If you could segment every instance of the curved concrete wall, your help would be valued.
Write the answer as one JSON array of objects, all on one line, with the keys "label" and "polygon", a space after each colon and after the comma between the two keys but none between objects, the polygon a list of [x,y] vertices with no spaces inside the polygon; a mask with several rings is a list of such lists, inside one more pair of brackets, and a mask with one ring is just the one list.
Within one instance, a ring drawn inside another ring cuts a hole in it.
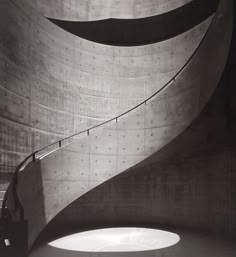
[{"label": "curved concrete wall", "polygon": [[105,181],[135,165],[159,150],[174,138],[189,125],[206,103],[212,93],[220,78],[225,64],[231,37],[232,9],[228,1],[222,1],[211,28],[198,51],[185,69],[172,84],[151,100],[126,116],[111,124],[90,131],[89,136],[83,135],[72,143],[49,154],[35,163],[30,163],[19,175],[17,191],[25,210],[26,217],[29,222],[29,245],[31,245],[40,232],[60,211],[77,198]]},{"label": "curved concrete wall", "polygon": [[[209,1],[201,0],[194,0],[189,3],[174,10],[163,14],[141,19],[109,19],[97,21],[84,22],[78,21],[77,22],[73,21],[49,19],[54,23],[65,30],[77,36],[91,41],[109,45],[122,46],[132,46],[145,45],[167,40],[187,31],[193,27],[199,24],[215,13],[219,2],[219,0],[213,0]],[[155,30],[157,33],[154,32],[153,27]]]},{"label": "curved concrete wall", "polygon": [[144,1],[140,0],[128,0],[124,1],[120,0],[101,0],[103,1],[91,0],[86,1],[80,0],[25,0],[30,4],[43,15],[47,17],[64,20],[85,21],[106,19],[110,18],[129,19],[141,18],[145,17],[154,16],[163,13],[168,12],[181,6],[191,1],[192,0],[148,0]]},{"label": "curved concrete wall", "polygon": [[[190,126],[159,152],[126,172],[92,190],[71,204],[54,219],[40,236],[41,240],[46,240],[50,234],[50,242],[56,236],[60,237],[65,234],[82,230],[92,229],[104,227],[129,226],[155,227],[170,231],[174,228],[189,229],[187,230],[210,232],[223,237],[235,239],[236,231],[236,218],[235,214],[236,194],[236,157],[235,131],[230,131],[227,127],[227,117],[225,113],[225,96],[224,91],[228,90],[227,75],[225,72],[224,78],[205,109]],[[236,100],[235,93],[232,97],[232,103]]]},{"label": "curved concrete wall", "polygon": [[200,42],[210,24],[211,18],[187,32],[169,40],[159,43],[146,46],[130,48],[126,47],[110,47],[83,40],[63,31],[42,17],[26,4],[19,0],[1,1],[0,16],[0,128],[0,147],[2,155],[0,166],[2,171],[12,170],[25,156],[33,151],[74,133],[93,126],[126,111],[141,102],[161,87],[174,76],[189,58]]}]

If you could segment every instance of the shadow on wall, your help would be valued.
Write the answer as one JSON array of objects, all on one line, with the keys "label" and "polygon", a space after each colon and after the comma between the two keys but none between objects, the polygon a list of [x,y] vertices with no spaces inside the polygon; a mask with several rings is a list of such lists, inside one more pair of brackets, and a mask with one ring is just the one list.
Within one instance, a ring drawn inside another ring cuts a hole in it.
[{"label": "shadow on wall", "polygon": [[[228,69],[235,72],[235,66],[231,65],[229,61],[223,78],[211,101],[189,128],[160,151],[149,159],[137,165],[128,172],[120,175],[91,191],[70,205],[55,218],[41,235],[41,240],[58,235],[66,234],[72,231],[96,227],[136,225],[165,227],[167,226],[187,228],[197,230],[202,230],[218,234],[227,237],[235,237],[236,225],[235,211],[236,207],[236,176],[235,172],[236,162],[236,140],[234,131],[228,128],[227,123],[228,116],[225,111],[225,104],[228,100],[227,96],[231,97],[230,107],[236,99],[228,84]],[[234,47],[232,47],[230,55],[234,55]]]},{"label": "shadow on wall", "polygon": [[[178,208],[175,204],[174,207],[176,206],[176,210],[170,211],[173,207],[170,203],[172,198],[168,196],[176,197],[180,194],[180,198],[181,199],[182,195],[180,193],[184,190],[176,188],[176,177],[163,177],[166,179],[163,181],[158,178],[154,180],[150,174],[150,179],[154,181],[157,184],[151,185],[152,187],[150,189],[150,183],[148,183],[149,178],[146,178],[146,172],[140,176],[142,177],[136,176],[139,179],[138,183],[134,177],[134,181],[128,184],[124,184],[124,188],[122,183],[117,186],[122,188],[118,193],[121,193],[121,202],[117,201],[117,205],[113,206],[110,206],[114,208],[110,210],[108,214],[113,213],[115,215],[111,216],[117,220],[117,215],[120,211],[124,210],[124,212],[129,211],[128,215],[125,216],[129,218],[140,216],[140,217],[145,217],[144,213],[146,209],[149,211],[151,207],[151,212],[148,212],[147,216],[151,214],[154,219],[158,216],[160,221],[163,216],[165,220],[170,214],[171,218],[177,213],[179,215],[183,214],[181,212],[182,208]],[[31,224],[34,228],[37,227],[44,227],[44,219],[49,220],[52,216],[46,217],[45,213],[45,209],[54,210],[49,213],[57,213],[57,207],[53,198],[52,195],[54,196],[58,193],[56,192],[51,184],[46,184],[46,188],[48,188],[48,191],[44,192],[43,195],[48,197],[48,206],[41,205],[41,200],[44,200],[41,195],[37,195],[37,187],[35,188],[27,187],[27,195],[21,197],[26,199],[27,204],[33,202],[36,198],[34,197],[40,197],[40,201],[36,204],[35,210],[32,210],[32,206],[29,205],[27,213],[32,212],[32,218],[34,214],[41,217],[38,222],[40,224]],[[20,187],[26,188],[28,181],[34,181],[37,186],[37,180],[39,179],[42,181],[41,167],[39,165],[32,173],[37,179],[36,181],[32,180],[31,175],[30,168],[23,173],[27,173],[27,181],[25,175],[20,176]],[[143,162],[141,166],[137,165],[135,168],[139,171],[140,169],[143,172],[144,163],[145,165],[145,171],[152,170],[153,174],[156,173],[156,168],[151,166],[149,162]],[[160,173],[158,170],[158,175],[162,172],[161,168],[164,167],[163,170],[169,174],[173,174],[168,165],[165,169],[165,162],[161,167],[158,162],[158,169],[160,169]],[[91,212],[95,217],[99,217],[99,215],[103,214],[107,210],[98,210]],[[187,198],[187,204],[190,198],[191,198],[191,204],[195,198],[196,192],[191,192],[192,188],[190,186],[190,197],[192,194],[192,199],[191,197]],[[131,188],[136,190],[137,187],[140,191],[136,192],[135,190],[136,195],[131,193],[126,193],[131,189],[127,189],[131,184]],[[135,201],[130,203],[132,204],[127,206],[125,204],[122,208],[122,203],[126,204],[129,199],[132,201],[135,200]],[[156,197],[154,197],[152,189],[158,188],[155,192],[158,192]],[[188,181],[188,174],[186,174],[187,180],[180,180],[180,184]],[[50,174],[54,180],[54,168]],[[143,211],[142,204],[146,204],[147,208]],[[31,231],[31,234],[36,235],[38,231]],[[143,201],[140,196],[149,197]],[[151,204],[150,198],[154,200],[155,205]],[[41,177],[37,177],[37,173],[34,175],[35,171],[39,173]],[[95,204],[99,204],[103,201],[95,201]],[[136,197],[140,197],[141,201],[137,201]],[[178,169],[175,173],[178,179]],[[116,199],[116,192],[115,190],[114,199]],[[105,195],[104,199],[107,199],[107,195]],[[136,183],[140,186],[135,187]],[[174,186],[170,188],[169,184]],[[86,215],[82,216],[86,219]],[[39,190],[42,190],[39,185]],[[122,219],[122,212],[120,216]],[[156,208],[158,211],[155,213]],[[123,178],[127,178],[125,175]],[[108,197],[112,195],[108,194]],[[60,200],[59,196],[58,198],[59,202]],[[168,214],[167,216],[166,214],[166,210]],[[139,189],[141,184],[141,189]],[[166,169],[169,169],[167,172]],[[19,188],[20,191],[22,191],[21,189]],[[176,201],[178,202],[182,200]],[[90,203],[91,201],[87,202]],[[91,205],[94,206],[96,205]]]},{"label": "shadow on wall", "polygon": [[38,242],[58,235],[65,234],[78,230],[91,228],[115,226],[153,226],[166,229],[168,227],[179,227],[188,229],[201,230],[218,234],[223,237],[234,237],[236,229],[235,211],[236,207],[236,175],[235,171],[236,163],[236,139],[233,132],[227,128],[227,118],[225,114],[225,91],[227,87],[227,73],[225,73],[220,85],[213,96],[211,101],[189,128],[155,155],[132,168],[129,172],[120,175],[94,189],[71,204],[55,218],[41,235]]},{"label": "shadow on wall", "polygon": [[[35,150],[39,149],[64,137],[91,127],[124,112],[138,104],[163,86],[179,71],[189,58],[200,42],[211,21],[211,18],[189,31],[163,43],[153,45],[140,48],[134,56],[132,48],[124,48],[109,47],[82,40],[61,30],[30,9],[27,5],[23,6],[21,0],[2,0],[0,11],[0,43],[1,47],[0,70],[0,152],[1,156],[0,165],[0,173],[13,172],[18,163]],[[74,49],[73,43],[77,45],[79,49]],[[7,189],[5,184],[3,190]]]}]

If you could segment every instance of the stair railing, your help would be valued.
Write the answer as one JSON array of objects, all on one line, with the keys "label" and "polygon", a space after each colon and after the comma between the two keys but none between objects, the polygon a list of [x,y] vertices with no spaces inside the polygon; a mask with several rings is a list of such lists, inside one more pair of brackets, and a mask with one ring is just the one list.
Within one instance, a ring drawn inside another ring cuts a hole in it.
[{"label": "stair railing", "polygon": [[[177,77],[180,75],[196,54],[203,43],[209,32],[212,26],[214,20],[217,16],[214,16],[206,32],[198,46],[190,57],[180,70],[176,73],[174,77],[168,81],[165,85],[153,94],[148,98],[139,104],[125,112],[109,120],[94,126],[90,128],[74,134],[65,138],[40,149],[32,153],[28,156],[16,167],[11,184],[10,185],[12,188],[13,196],[15,200],[15,211],[19,207],[20,215],[20,219],[24,221],[24,209],[18,197],[17,192],[18,173],[25,168],[27,164],[31,161],[36,162],[37,159],[51,152],[55,151],[69,143],[66,144],[65,142],[77,136],[84,134],[90,135],[90,131],[107,124],[113,121],[118,122],[119,119],[125,115],[135,110],[139,107],[145,105],[157,95],[165,89],[172,83],[176,81]],[[6,210],[7,202],[7,196],[10,190],[6,190],[9,191],[5,193],[4,198],[2,205],[2,217],[9,215]],[[53,150],[44,151],[51,148],[53,148]]]}]

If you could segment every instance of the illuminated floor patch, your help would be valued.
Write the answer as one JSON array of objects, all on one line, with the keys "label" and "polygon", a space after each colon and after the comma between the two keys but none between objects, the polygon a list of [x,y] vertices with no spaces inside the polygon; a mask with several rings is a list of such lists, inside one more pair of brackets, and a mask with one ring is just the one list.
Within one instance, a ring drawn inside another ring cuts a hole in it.
[{"label": "illuminated floor patch", "polygon": [[180,241],[180,237],[176,234],[170,232],[159,230],[154,229],[138,228],[109,228],[107,229],[103,229],[88,231],[70,235],[59,239],[49,243],[50,246],[62,249],[74,251],[91,252],[130,252],[154,250],[169,247],[176,244]]}]

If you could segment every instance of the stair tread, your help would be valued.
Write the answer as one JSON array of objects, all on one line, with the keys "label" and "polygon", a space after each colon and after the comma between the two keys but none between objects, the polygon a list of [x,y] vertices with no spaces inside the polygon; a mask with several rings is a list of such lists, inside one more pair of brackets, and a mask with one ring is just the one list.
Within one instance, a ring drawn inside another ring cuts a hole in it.
[{"label": "stair tread", "polygon": [[2,183],[1,181],[0,186],[0,191],[6,191],[8,187],[9,183]]},{"label": "stair tread", "polygon": [[0,201],[4,199],[4,194],[5,196],[6,191],[0,191]]}]

